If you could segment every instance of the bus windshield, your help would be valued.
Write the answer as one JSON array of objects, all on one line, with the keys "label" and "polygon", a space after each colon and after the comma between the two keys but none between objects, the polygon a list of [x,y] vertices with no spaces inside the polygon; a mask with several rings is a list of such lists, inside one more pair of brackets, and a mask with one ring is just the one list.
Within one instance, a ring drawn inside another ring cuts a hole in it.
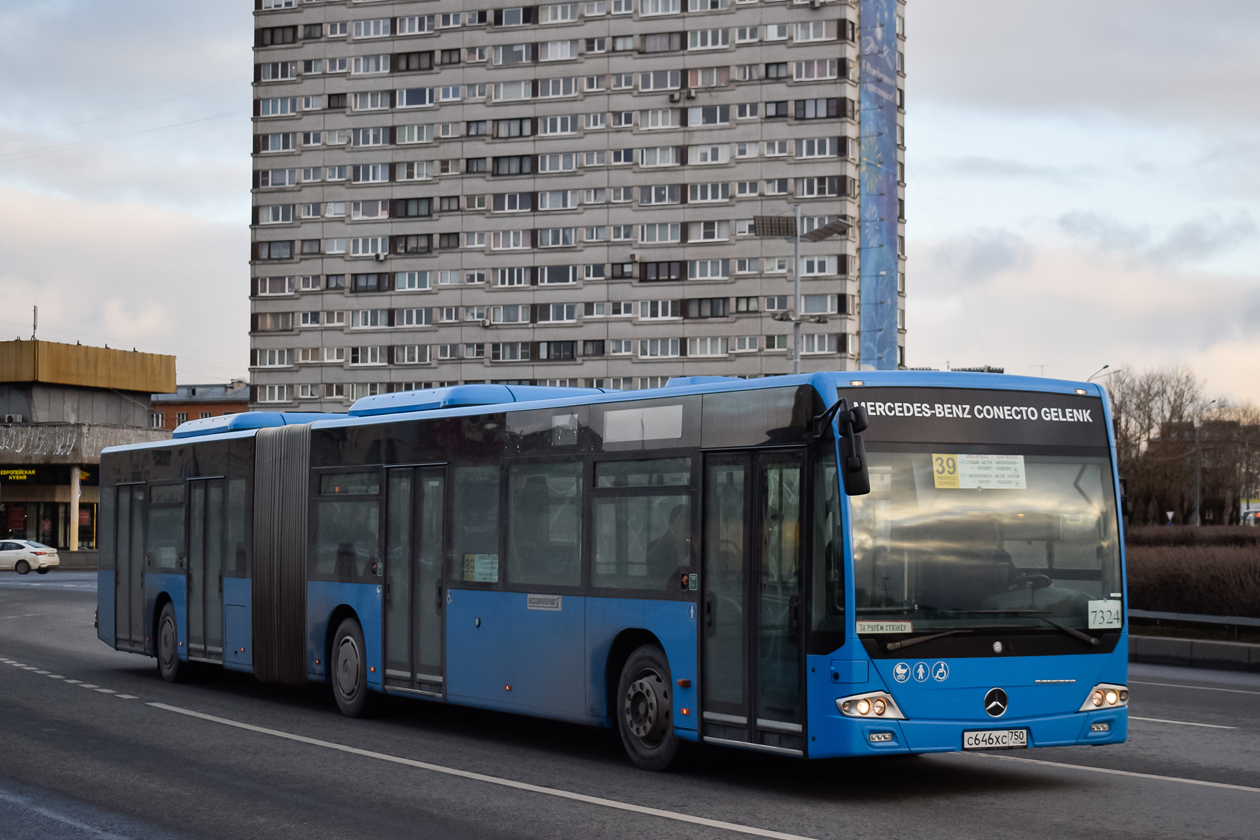
[{"label": "bus windshield", "polygon": [[1053,634],[1055,624],[1081,630],[1098,625],[1090,620],[1091,602],[1116,601],[1122,596],[1116,509],[1109,457],[1047,454],[1047,447],[1033,447],[1023,453],[1010,445],[941,454],[942,447],[902,445],[868,449],[872,493],[852,499],[855,591],[859,632],[933,633],[953,628],[1042,627]]}]

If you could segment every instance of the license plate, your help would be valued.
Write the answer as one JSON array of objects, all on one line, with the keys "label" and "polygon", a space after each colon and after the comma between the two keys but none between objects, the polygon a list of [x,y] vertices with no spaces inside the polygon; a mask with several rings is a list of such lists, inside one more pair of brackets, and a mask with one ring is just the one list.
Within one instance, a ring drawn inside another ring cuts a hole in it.
[{"label": "license plate", "polygon": [[963,750],[991,749],[1027,748],[1027,729],[1012,729],[1005,730],[967,731],[963,733]]}]

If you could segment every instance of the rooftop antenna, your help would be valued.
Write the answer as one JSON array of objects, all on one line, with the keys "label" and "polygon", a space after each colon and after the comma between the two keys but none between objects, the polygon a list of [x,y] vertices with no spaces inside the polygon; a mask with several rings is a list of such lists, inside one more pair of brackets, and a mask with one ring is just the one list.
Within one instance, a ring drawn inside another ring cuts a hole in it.
[{"label": "rooftop antenna", "polygon": [[32,340],[34,341],[36,337],[38,322],[38,306],[34,304],[33,311],[33,321]]}]

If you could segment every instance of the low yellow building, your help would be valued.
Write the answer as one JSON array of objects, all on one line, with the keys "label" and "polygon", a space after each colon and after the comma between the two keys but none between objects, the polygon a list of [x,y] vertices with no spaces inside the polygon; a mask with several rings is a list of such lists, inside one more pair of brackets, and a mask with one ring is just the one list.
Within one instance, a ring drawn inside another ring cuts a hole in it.
[{"label": "low yellow building", "polygon": [[104,447],[169,438],[169,432],[151,428],[151,394],[175,392],[175,357],[54,342],[18,340],[0,343],[0,536],[33,540],[71,551],[96,549],[99,456]]}]

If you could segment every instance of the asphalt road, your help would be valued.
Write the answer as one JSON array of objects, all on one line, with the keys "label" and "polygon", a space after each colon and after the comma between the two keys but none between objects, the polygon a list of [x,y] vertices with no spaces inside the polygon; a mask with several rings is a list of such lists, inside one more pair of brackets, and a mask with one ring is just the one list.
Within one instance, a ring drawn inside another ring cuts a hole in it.
[{"label": "asphalt road", "polygon": [[1214,838],[1260,836],[1260,675],[1133,666],[1130,739],[1125,745],[1021,752],[810,762],[711,748],[692,754],[678,772],[654,775],[632,768],[609,733],[567,724],[390,699],[372,720],[346,720],[323,691],[277,689],[214,668],[179,686],[162,682],[152,659],[111,651],[94,637],[95,584],[92,574],[63,572],[37,576],[0,575],[0,838],[413,838],[734,838],[751,836],[837,838]]}]

